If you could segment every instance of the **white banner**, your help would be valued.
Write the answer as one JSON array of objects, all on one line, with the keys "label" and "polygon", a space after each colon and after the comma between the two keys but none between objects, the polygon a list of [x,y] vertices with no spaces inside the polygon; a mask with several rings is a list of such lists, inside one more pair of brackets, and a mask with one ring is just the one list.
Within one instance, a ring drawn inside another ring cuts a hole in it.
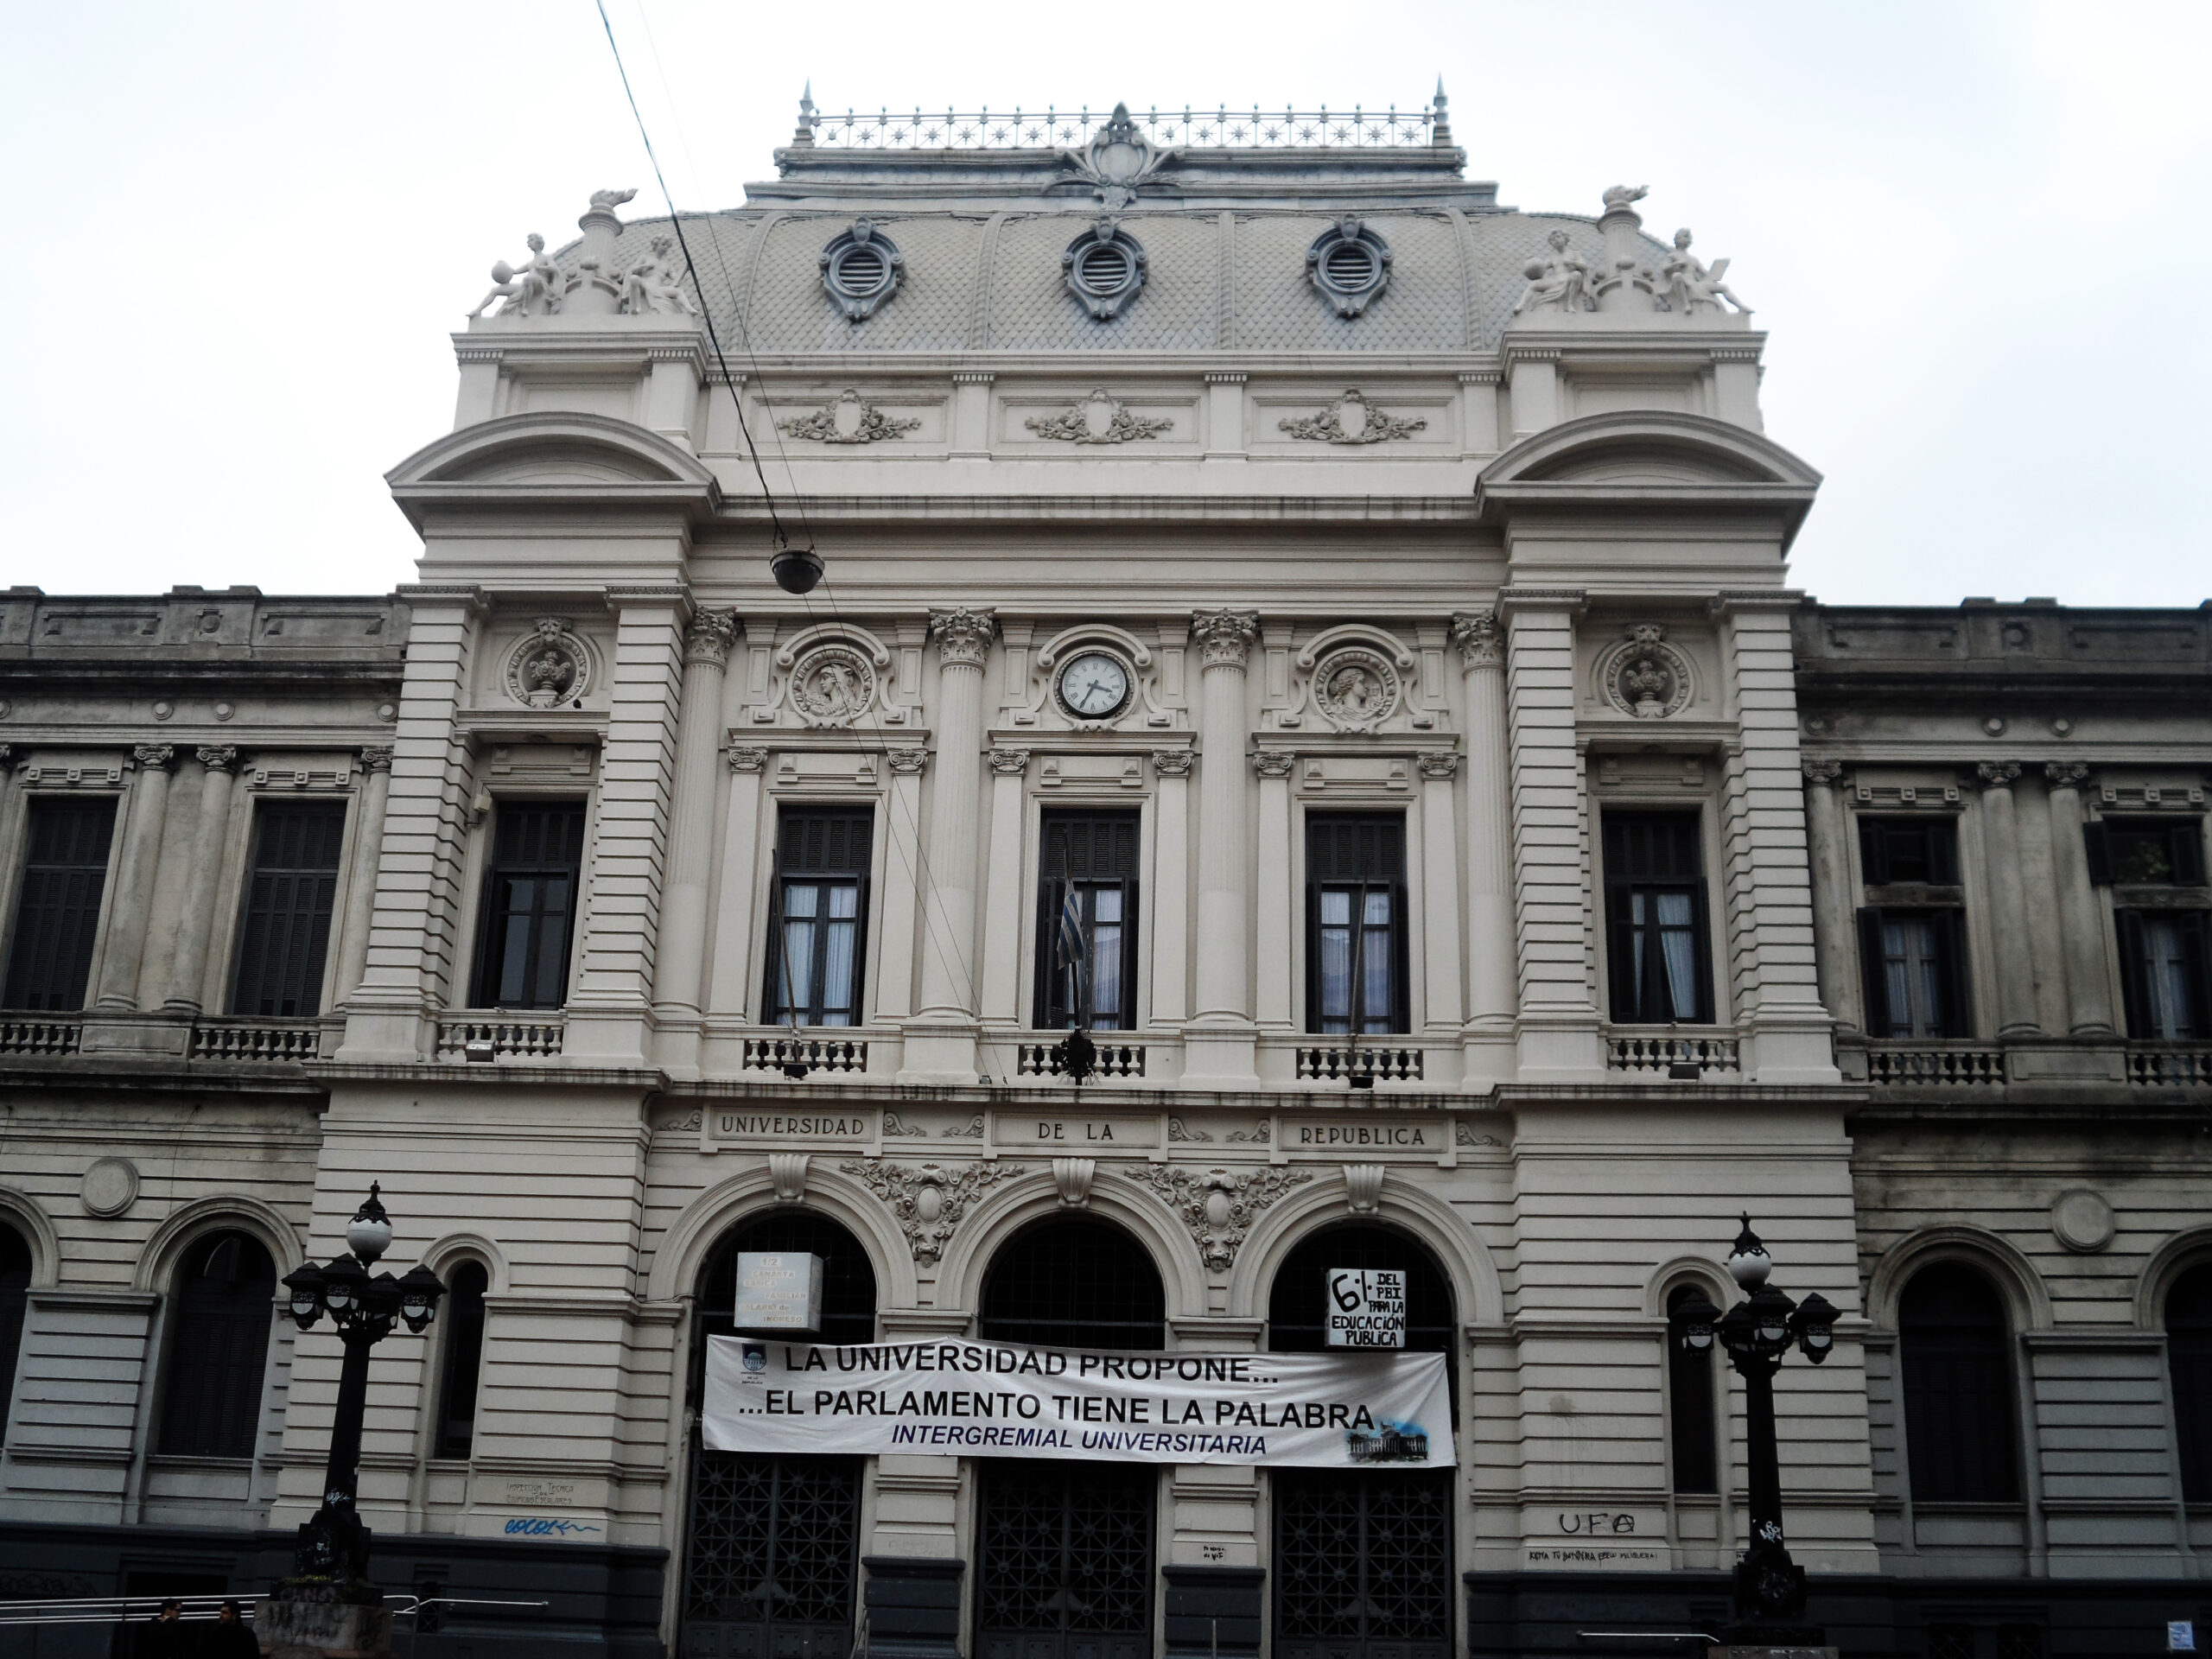
[{"label": "white banner", "polygon": [[868,1454],[895,1452],[1344,1468],[1439,1467],[1454,1464],[1446,1359],[1441,1354],[1226,1354],[1066,1351],[957,1339],[843,1347],[717,1336],[709,1339],[702,1429],[707,1447],[731,1452]]}]

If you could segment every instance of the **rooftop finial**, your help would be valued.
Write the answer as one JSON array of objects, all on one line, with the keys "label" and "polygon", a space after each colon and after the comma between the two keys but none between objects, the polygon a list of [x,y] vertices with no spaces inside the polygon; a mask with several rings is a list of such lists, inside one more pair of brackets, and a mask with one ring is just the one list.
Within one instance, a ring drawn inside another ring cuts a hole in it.
[{"label": "rooftop finial", "polygon": [[815,105],[810,98],[810,76],[804,83],[799,105],[799,118],[791,139],[794,146],[811,147],[814,142]]},{"label": "rooftop finial", "polygon": [[1431,129],[1431,142],[1435,146],[1449,146],[1452,142],[1447,111],[1447,100],[1440,73],[1433,105],[1433,120]]}]

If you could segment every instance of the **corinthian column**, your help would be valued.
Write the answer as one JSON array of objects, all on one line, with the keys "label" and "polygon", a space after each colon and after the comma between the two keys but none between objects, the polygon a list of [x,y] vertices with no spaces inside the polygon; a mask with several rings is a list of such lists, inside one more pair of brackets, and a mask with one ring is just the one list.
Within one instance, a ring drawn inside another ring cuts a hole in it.
[{"label": "corinthian column", "polygon": [[169,745],[140,745],[131,751],[138,772],[131,794],[126,836],[103,957],[97,1006],[103,1010],[134,1011],[166,817],[167,798],[175,750]]},{"label": "corinthian column", "polygon": [[204,770],[192,854],[162,1013],[189,1015],[201,1012],[201,992],[210,943],[215,904],[238,753],[233,746],[207,746],[194,752]]},{"label": "corinthian column", "polygon": [[984,668],[997,630],[993,612],[963,607],[931,612],[930,632],[939,645],[939,684],[936,714],[937,776],[931,800],[918,1024],[958,1027],[957,1032],[909,1034],[902,1075],[912,1080],[925,1076],[973,1081],[976,1072],[976,917]]},{"label": "corinthian column", "polygon": [[376,889],[393,755],[392,747],[378,745],[361,748],[362,781],[346,895],[346,906],[339,955],[339,974],[334,1006],[342,1006],[358,988],[365,973],[376,899]]},{"label": "corinthian column", "polygon": [[2012,786],[2022,769],[2017,762],[1980,762],[1984,862],[1983,881],[1994,950],[2000,1033],[2032,1033],[2037,1032],[2033,964],[2022,888],[2016,810]]},{"label": "corinthian column", "polygon": [[1518,994],[1511,857],[1510,786],[1508,763],[1503,637],[1494,608],[1454,614],[1450,636],[1460,649],[1466,697],[1467,789],[1466,866],[1469,987],[1463,1040],[1469,1081],[1509,1080],[1514,1073],[1514,1027]]},{"label": "corinthian column", "polygon": [[2074,1035],[2111,1035],[2113,1027],[2104,940],[2105,925],[2087,864],[2081,791],[2089,772],[2084,762],[2072,761],[2045,764],[2061,937],[2065,959],[2069,1025]]},{"label": "corinthian column", "polygon": [[[1258,632],[1255,611],[1223,609],[1193,613],[1191,632],[1201,646],[1200,770],[1194,1027],[1249,1033],[1251,1019],[1249,957],[1251,947],[1247,787],[1243,757],[1248,722],[1246,678],[1249,653]],[[1253,1041],[1249,1033],[1221,1048],[1204,1042],[1187,1050],[1186,1075],[1251,1076]]]},{"label": "corinthian column", "polygon": [[[683,639],[683,676],[666,891],[655,978],[655,1018],[663,1023],[697,1020],[701,1014],[714,811],[718,787],[716,756],[720,744],[725,671],[729,652],[743,629],[734,610],[701,611],[690,622]],[[666,1056],[680,1064],[688,1057]]]},{"label": "corinthian column", "polygon": [[1864,1014],[1853,965],[1855,960],[1854,919],[1844,811],[1839,794],[1842,765],[1833,759],[1801,760],[1805,785],[1805,807],[1813,896],[1815,959],[1824,1006],[1839,1024],[1850,1029],[1863,1029]]}]

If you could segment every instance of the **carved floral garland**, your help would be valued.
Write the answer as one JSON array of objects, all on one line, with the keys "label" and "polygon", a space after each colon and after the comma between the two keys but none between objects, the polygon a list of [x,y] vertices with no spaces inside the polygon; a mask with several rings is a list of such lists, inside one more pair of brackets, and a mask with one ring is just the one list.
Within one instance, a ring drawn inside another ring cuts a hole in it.
[{"label": "carved floral garland", "polygon": [[[1103,388],[1095,389],[1086,398],[1056,415],[1031,416],[1025,421],[1026,428],[1044,438],[1085,444],[1117,444],[1137,440],[1153,440],[1173,427],[1173,417],[1149,417],[1133,414]],[[1109,415],[1104,425],[1094,432],[1088,412],[1096,407]]]},{"label": "carved floral garland", "polygon": [[1268,1169],[1235,1173],[1217,1168],[1200,1173],[1177,1166],[1148,1167],[1136,1177],[1173,1206],[1199,1246],[1207,1268],[1226,1273],[1258,1215],[1293,1187],[1313,1180],[1313,1171]]},{"label": "carved floral garland", "polygon": [[[874,406],[865,403],[857,391],[848,388],[818,411],[779,423],[781,430],[789,435],[833,444],[864,444],[899,438],[922,425],[919,417],[905,418],[890,416]],[[849,433],[840,429],[838,419],[841,406],[857,406],[856,423]]]},{"label": "carved floral garland", "polygon": [[[1314,416],[1284,418],[1279,422],[1279,429],[1295,439],[1323,442],[1340,445],[1361,445],[1408,439],[1427,428],[1427,420],[1395,417],[1373,406],[1358,389],[1348,389],[1338,400]],[[1345,424],[1346,410],[1355,408],[1360,411],[1361,422],[1356,432]]]},{"label": "carved floral garland", "polygon": [[934,1266],[969,1205],[981,1198],[991,1185],[1026,1173],[1021,1166],[1002,1163],[969,1166],[956,1171],[932,1163],[914,1166],[870,1159],[842,1160],[840,1170],[860,1178],[896,1216],[918,1264]]}]

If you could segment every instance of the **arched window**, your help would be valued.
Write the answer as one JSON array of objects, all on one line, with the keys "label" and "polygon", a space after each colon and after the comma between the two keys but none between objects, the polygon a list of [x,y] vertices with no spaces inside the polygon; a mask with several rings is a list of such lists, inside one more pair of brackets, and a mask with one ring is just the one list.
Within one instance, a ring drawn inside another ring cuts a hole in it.
[{"label": "arched window", "polygon": [[2185,1502],[2195,1503],[2212,1503],[2212,1262],[2190,1268],[2176,1280],[2166,1298],[2165,1325]]},{"label": "arched window", "polygon": [[472,1455],[486,1321],[484,1300],[488,1287],[488,1271],[481,1262],[463,1260],[447,1274],[448,1292],[438,1322],[445,1327],[438,1398],[437,1433],[434,1457],[462,1460]]},{"label": "arched window", "polygon": [[178,1272],[167,1313],[168,1363],[157,1449],[162,1454],[245,1459],[253,1455],[276,1284],[275,1264],[264,1246],[245,1232],[225,1231],[200,1239],[187,1252]]},{"label": "arched window", "polygon": [[1911,1491],[1916,1503],[2018,1501],[2019,1484],[2008,1325],[1999,1295],[1984,1274],[1960,1263],[1942,1263],[1920,1270],[1906,1286],[1900,1302],[1899,1331]]},{"label": "arched window", "polygon": [[0,1223],[0,1435],[4,1435],[9,1419],[31,1276],[32,1257],[28,1241],[11,1226]]},{"label": "arched window", "polygon": [[1693,1351],[1680,1340],[1675,1318],[1682,1305],[1703,1287],[1688,1281],[1671,1289],[1666,1300],[1669,1322],[1668,1349],[1669,1435],[1674,1491],[1680,1495],[1710,1495],[1719,1491],[1713,1349]]},{"label": "arched window", "polygon": [[1122,1350],[1161,1349],[1165,1344],[1165,1298],[1160,1279],[1151,1257],[1128,1233],[1110,1224],[1090,1217],[1052,1218],[1026,1230],[998,1249],[982,1289],[980,1332],[984,1339],[1059,1347]]}]

